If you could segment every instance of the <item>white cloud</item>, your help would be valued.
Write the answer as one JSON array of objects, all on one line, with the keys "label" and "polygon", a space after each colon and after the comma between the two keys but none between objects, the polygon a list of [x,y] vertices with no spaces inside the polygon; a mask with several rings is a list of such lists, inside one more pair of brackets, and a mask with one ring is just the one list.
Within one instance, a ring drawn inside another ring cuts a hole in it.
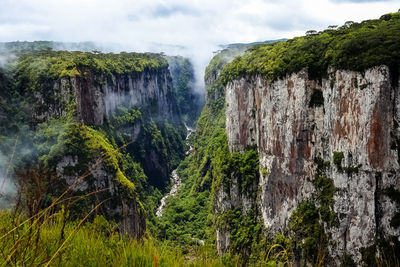
[{"label": "white cloud", "polygon": [[259,0],[237,1],[226,0],[216,1],[149,0],[139,1],[117,0],[67,0],[63,1],[45,0],[0,0],[1,5],[0,18],[0,24],[1,30],[0,41],[46,39],[53,39],[63,41],[84,41],[88,40],[129,43],[157,42],[162,43],[171,43],[183,45],[206,42],[214,43],[245,42],[295,36],[298,31],[302,31],[312,28],[322,29],[330,23],[342,24],[347,20],[357,20],[378,17],[384,13],[396,11],[398,7],[398,3],[391,1],[370,2],[361,4],[323,0],[303,0],[265,1]]},{"label": "white cloud", "polygon": [[179,45],[188,47],[185,53],[196,56],[196,64],[203,68],[218,44],[241,42],[249,42],[298,36],[311,29],[321,30],[332,24],[340,25],[349,20],[358,21],[378,17],[385,13],[397,11],[399,7],[397,1],[381,1],[356,3],[364,0],[284,0],[280,1],[264,0],[249,0],[245,1],[235,0],[168,0],[56,0],[0,0],[0,41],[28,40],[89,41],[118,44],[118,49],[142,51],[164,49],[155,44]]}]

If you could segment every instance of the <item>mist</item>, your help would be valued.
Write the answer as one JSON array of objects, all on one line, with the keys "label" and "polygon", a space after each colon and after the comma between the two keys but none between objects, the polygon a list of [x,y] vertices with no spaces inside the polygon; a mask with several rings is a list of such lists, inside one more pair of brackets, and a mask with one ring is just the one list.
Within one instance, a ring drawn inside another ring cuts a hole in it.
[{"label": "mist", "polygon": [[10,63],[14,60],[16,59],[16,57],[14,53],[1,53],[1,50],[0,52],[0,71],[4,68]]},{"label": "mist", "polygon": [[10,158],[6,156],[0,151],[0,209],[2,209],[9,208],[14,201],[15,195],[16,197],[17,191],[16,186],[11,176],[12,167],[11,169],[10,163],[11,164]]},{"label": "mist", "polygon": [[[195,80],[193,90],[204,97],[204,73],[206,67],[213,56],[213,52],[221,49],[220,44],[204,43],[199,43],[188,46],[182,45],[165,44],[157,43],[143,43],[138,45],[129,43],[94,42],[96,43],[93,43],[97,50],[104,52],[111,52],[115,53],[124,52],[144,52],[163,53],[169,56],[182,56],[188,58],[194,66]],[[73,47],[69,46],[64,50],[74,50]]]}]

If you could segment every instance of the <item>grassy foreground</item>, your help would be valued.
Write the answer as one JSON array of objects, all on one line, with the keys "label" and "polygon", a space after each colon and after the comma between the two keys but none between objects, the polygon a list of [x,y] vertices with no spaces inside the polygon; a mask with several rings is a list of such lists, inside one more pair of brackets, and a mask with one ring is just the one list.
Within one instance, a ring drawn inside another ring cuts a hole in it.
[{"label": "grassy foreground", "polygon": [[116,225],[109,222],[101,216],[96,216],[92,222],[75,221],[71,222],[64,220],[68,215],[61,211],[47,218],[42,214],[26,221],[22,216],[17,216],[8,211],[0,211],[0,260],[1,266],[155,266],[155,256],[158,266],[226,266],[214,254],[210,254],[210,249],[203,247],[185,256],[166,243],[162,243],[150,238],[140,241],[118,234]]}]

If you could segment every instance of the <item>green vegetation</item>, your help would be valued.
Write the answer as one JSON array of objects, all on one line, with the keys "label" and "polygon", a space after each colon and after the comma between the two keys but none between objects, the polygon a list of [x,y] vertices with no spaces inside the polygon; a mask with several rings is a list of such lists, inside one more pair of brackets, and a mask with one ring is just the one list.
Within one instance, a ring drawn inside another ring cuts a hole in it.
[{"label": "green vegetation", "polygon": [[333,162],[339,170],[342,170],[342,161],[344,158],[344,154],[345,153],[341,152],[334,151],[333,154]]},{"label": "green vegetation", "polygon": [[[71,90],[62,96],[64,104],[59,107],[68,113],[53,111],[54,119],[48,118],[43,122],[33,121],[29,109],[20,109],[28,104],[36,92],[41,92],[44,104],[37,100],[33,102],[40,109],[46,110],[55,101],[60,101],[61,96],[52,93],[54,83],[63,77],[82,76],[95,78],[99,76],[107,78],[110,74],[117,75],[127,73],[133,74],[144,71],[151,72],[163,71],[168,65],[167,60],[157,54],[145,54],[133,53],[109,54],[43,50],[41,51],[23,51],[18,54],[17,60],[10,65],[6,72],[1,72],[0,86],[6,90],[1,90],[0,101],[5,103],[0,112],[5,111],[4,124],[1,124],[0,143],[2,151],[14,149],[16,156],[12,161],[14,169],[22,171],[16,173],[27,194],[31,188],[39,188],[29,199],[36,204],[30,215],[51,204],[54,199],[61,195],[68,186],[67,182],[55,180],[61,170],[66,177],[85,177],[78,191],[67,194],[76,196],[98,190],[91,169],[96,168],[110,178],[119,194],[114,194],[98,212],[110,219],[119,219],[108,215],[107,209],[117,209],[123,199],[137,206],[139,214],[146,215],[150,229],[154,228],[154,212],[162,195],[161,191],[168,182],[170,171],[177,166],[184,156],[186,148],[184,141],[186,131],[182,123],[164,121],[148,107],[130,108],[119,106],[106,118],[104,125],[92,127],[76,122],[76,112],[75,93]],[[102,192],[68,206],[71,219],[79,218],[90,209],[92,205],[110,197],[109,192]],[[59,161],[70,161],[65,168],[58,168]],[[109,181],[105,181],[101,186],[107,186]]]},{"label": "green vegetation", "polygon": [[86,51],[88,52],[97,50],[99,48],[92,42],[81,42],[77,43],[71,42],[65,42],[43,41],[35,41],[31,42],[25,41],[18,41],[14,42],[0,42],[0,53],[13,53],[34,51],[51,50],[55,50]]},{"label": "green vegetation", "polygon": [[186,58],[178,56],[168,57],[167,58],[172,78],[174,90],[176,95],[177,100],[177,104],[179,108],[182,119],[186,124],[190,125],[194,125],[201,112],[201,109],[204,103],[202,99],[202,95],[199,93],[194,91],[195,79],[193,66],[190,60]]},{"label": "green vegetation", "polygon": [[310,100],[309,107],[316,107],[323,106],[324,104],[324,100],[322,91],[317,89],[314,89]]},{"label": "green vegetation", "polygon": [[[39,187],[40,191],[31,196],[33,202],[37,202],[41,208],[46,208],[66,190],[70,185],[63,180],[59,181],[55,180],[57,175],[63,175],[75,177],[79,190],[68,193],[77,196],[104,189],[97,187],[94,175],[90,170],[99,168],[105,172],[112,180],[119,195],[113,195],[106,191],[87,198],[83,201],[77,201],[67,207],[71,218],[80,218],[92,208],[93,203],[98,203],[106,199],[113,205],[121,202],[121,197],[137,203],[139,214],[144,212],[143,206],[138,197],[137,186],[141,189],[147,178],[139,164],[129,160],[129,155],[124,155],[110,143],[105,135],[94,129],[70,119],[54,119],[48,122],[40,124],[33,138],[35,151],[35,157],[31,160],[24,160],[27,169],[16,173],[19,178],[20,186],[27,187]],[[62,173],[57,169],[58,163],[66,160],[70,163],[64,167]],[[34,180],[31,176],[36,173],[43,177],[39,180]],[[106,219],[116,219],[111,216]]]},{"label": "green vegetation", "polygon": [[314,160],[315,164],[316,162],[317,168],[317,173],[318,175],[323,174],[323,173],[327,167],[328,168],[330,166],[330,162],[329,161],[325,161],[321,158],[317,157]]},{"label": "green vegetation", "polygon": [[343,168],[347,174],[348,175],[350,176],[351,175],[355,173],[355,174],[359,173],[359,169],[363,166],[360,164],[355,166],[351,166],[345,167]]},{"label": "green vegetation", "polygon": [[220,83],[219,76],[220,73],[223,68],[236,57],[244,53],[253,46],[249,46],[243,45],[245,46],[239,46],[237,47],[224,49],[212,58],[205,70],[205,74],[204,79],[206,83],[207,91],[208,101],[212,100],[213,96],[210,97],[210,91],[215,91],[217,88],[218,93],[214,100],[224,96],[223,85]]},{"label": "green vegetation", "polygon": [[400,256],[398,252],[400,249],[400,242],[396,236],[386,236],[384,237],[378,237],[374,244],[368,247],[361,249],[362,259],[366,266],[378,267],[381,266],[400,266]]},{"label": "green vegetation", "polygon": [[[192,153],[183,160],[187,146],[184,142],[185,129],[180,122],[163,120],[153,114],[152,106],[131,108],[118,106],[106,119],[103,125],[90,127],[76,121],[75,95],[70,94],[61,108],[67,112],[41,123],[33,122],[28,113],[6,99],[13,99],[23,106],[39,91],[48,105],[61,97],[49,94],[53,87],[53,82],[61,78],[82,77],[93,79],[95,84],[101,86],[100,76],[108,79],[112,75],[137,74],[144,71],[157,72],[169,65],[172,72],[176,101],[184,122],[191,123],[198,114],[193,105],[197,100],[191,89],[194,77],[191,63],[186,59],[178,57],[165,58],[158,54],[121,53],[113,54],[37,50],[35,46],[19,54],[19,61],[12,66],[14,74],[0,73],[0,87],[8,89],[0,92],[0,132],[0,148],[12,151],[13,144],[28,146],[32,153],[20,154],[17,165],[21,197],[14,212],[0,211],[0,260],[10,265],[39,265],[92,266],[102,264],[106,266],[153,266],[156,255],[160,266],[284,266],[294,259],[302,264],[322,265],[328,262],[328,247],[333,244],[328,230],[339,225],[339,217],[334,211],[334,196],[337,191],[332,180],[327,176],[331,163],[320,158],[315,158],[316,174],[312,181],[316,192],[297,206],[290,218],[288,231],[271,237],[261,222],[258,185],[261,174],[265,179],[271,171],[260,166],[257,148],[249,147],[243,152],[229,152],[225,127],[225,110],[224,85],[233,79],[247,75],[260,74],[271,81],[306,68],[311,78],[316,79],[326,76],[329,66],[360,71],[376,65],[387,64],[393,72],[397,70],[400,59],[400,13],[393,13],[376,20],[347,24],[335,30],[331,28],[322,32],[309,31],[306,36],[274,44],[251,46],[239,46],[223,50],[212,59],[205,73],[207,88],[207,102],[197,123],[196,133],[191,137]],[[142,241],[137,241],[118,232],[119,215],[106,212],[121,210],[123,200],[134,205],[147,227]],[[398,264],[395,258],[385,258],[386,253],[398,251],[399,243],[397,239],[389,239],[362,250],[363,258],[368,265],[377,260],[374,252],[381,251],[383,263]],[[168,189],[169,174],[175,167],[183,183],[175,197],[169,198],[160,218],[154,216],[163,191]],[[217,195],[222,190],[230,197],[251,199],[249,208],[236,203],[218,214]],[[230,244],[225,254],[220,259],[215,251],[216,229],[229,231]],[[55,179],[61,170],[66,177],[83,177],[86,185],[62,197],[69,183]],[[332,161],[334,166],[350,175],[359,171],[360,166],[341,167],[345,153],[334,151]],[[321,90],[313,90],[308,107],[320,107],[325,104]],[[109,184],[99,187],[109,191],[98,190],[94,176],[100,172]],[[390,187],[384,192],[399,206],[399,192]],[[344,254],[341,263],[347,267],[355,264],[350,255]],[[390,222],[393,227],[399,227],[400,216],[398,211]],[[69,163],[63,168],[57,164],[66,158]],[[353,81],[354,86],[364,90],[366,86]],[[36,43],[37,47],[46,47],[47,43]],[[8,140],[7,135],[18,136]],[[14,114],[10,118],[2,114]]]},{"label": "green vegetation", "polygon": [[355,267],[357,266],[351,256],[345,253],[345,255],[344,253],[341,260],[341,264],[340,267]]},{"label": "green vegetation", "polygon": [[214,114],[216,114],[222,110],[225,103],[224,92],[224,86],[220,78],[220,74],[224,67],[236,57],[241,55],[254,46],[252,45],[244,45],[242,46],[227,48],[222,50],[212,58],[205,70],[205,74],[204,78],[206,86],[207,102],[209,107]]},{"label": "green vegetation", "polygon": [[238,253],[247,260],[251,251],[252,247],[258,245],[261,234],[262,227],[256,219],[255,209],[250,210],[247,214],[243,214],[243,212],[239,209],[236,210],[226,210],[222,215],[217,218],[217,226],[222,229],[228,229],[230,233],[230,252],[233,254]]},{"label": "green vegetation", "polygon": [[[130,109],[122,106],[118,106],[112,113],[112,114],[109,120],[110,122],[110,126],[115,127],[113,128],[128,127],[132,125],[133,125],[142,119],[142,114],[139,109],[134,109],[136,108]],[[128,133],[125,134],[129,134],[129,138],[130,137],[132,136]]]},{"label": "green vegetation", "polygon": [[233,210],[229,209],[220,214],[214,214],[214,226],[223,230],[227,230],[230,234],[230,241],[229,252],[233,255],[238,254],[242,257],[242,264],[258,260],[258,251],[254,248],[259,245],[259,241],[262,237],[262,227],[258,219],[258,215],[256,206],[257,190],[257,186],[259,178],[259,163],[258,152],[254,149],[250,149],[245,152],[239,152],[220,154],[218,159],[224,164],[219,164],[215,166],[218,176],[214,176],[213,186],[214,202],[218,190],[224,190],[229,193],[233,183],[237,183],[238,187],[237,197],[246,197],[252,200],[253,205],[250,210],[244,211],[241,206]]},{"label": "green vegetation", "polygon": [[[202,242],[215,248],[216,227],[230,231],[231,243],[227,252],[223,255],[222,260],[225,265],[230,266],[246,265],[265,266],[267,263],[271,265],[288,262],[290,251],[289,241],[283,236],[274,240],[267,239],[263,228],[258,219],[256,204],[246,212],[239,207],[235,209],[229,209],[221,214],[213,214],[217,192],[222,189],[229,193],[234,178],[239,186],[238,194],[251,198],[254,204],[256,203],[258,179],[260,174],[258,154],[256,148],[249,148],[244,152],[229,153],[227,138],[225,130],[225,115],[223,87],[219,79],[216,79],[221,68],[230,60],[230,56],[242,52],[249,47],[231,50],[224,50],[213,58],[207,68],[205,78],[208,84],[207,91],[207,102],[197,123],[196,132],[192,140],[193,152],[179,165],[178,172],[184,183],[176,196],[168,199],[162,216],[159,220],[157,238],[170,242],[176,247],[180,247],[184,253],[188,253]],[[269,171],[265,170],[264,175]]]},{"label": "green vegetation", "polygon": [[[148,237],[156,234],[160,229],[155,217],[155,211],[169,178],[169,174],[181,161],[187,148],[184,141],[186,131],[183,124],[173,121],[163,120],[148,107],[130,108],[119,106],[105,120],[103,125],[90,127],[76,121],[75,96],[71,93],[67,101],[67,114],[58,114],[53,118],[41,123],[33,122],[27,110],[15,108],[13,103],[7,103],[7,99],[13,97],[18,101],[16,106],[23,106],[36,91],[42,92],[47,105],[58,98],[50,94],[53,82],[62,77],[119,74],[146,71],[158,71],[167,66],[166,60],[158,55],[129,53],[115,55],[95,53],[41,51],[32,53],[22,53],[19,60],[13,68],[15,86],[10,83],[9,95],[1,95],[0,100],[7,104],[7,113],[15,112],[20,118],[1,125],[1,136],[7,136],[13,129],[18,135],[12,140],[8,137],[0,140],[1,149],[12,149],[15,142],[18,153],[22,147],[29,149],[29,153],[19,154],[14,167],[20,170],[16,174],[19,180],[21,199],[18,211],[23,210],[22,218],[35,216],[43,210],[49,209],[48,214],[49,218],[57,218],[65,208],[61,222],[50,219],[45,221],[31,222],[10,240],[0,240],[0,246],[4,248],[3,257],[8,258],[7,253],[12,251],[19,234],[39,230],[40,236],[31,236],[19,241],[21,247],[10,260],[16,265],[20,264],[38,266],[47,262],[70,233],[76,238],[71,239],[55,259],[54,265],[74,266],[78,265],[91,266],[101,264],[108,266],[123,265],[127,266],[134,265],[145,266],[154,265],[154,256],[159,256],[159,266],[180,266],[192,264],[192,266],[223,266],[214,254],[206,247],[190,249],[192,260],[188,260],[181,255],[177,247],[173,247],[169,241],[161,243]],[[121,222],[121,206],[124,201],[134,206],[140,217],[137,223],[143,225],[146,219],[148,241],[140,243],[127,236],[122,236],[112,221]],[[112,229],[105,232],[95,226],[97,218],[90,212],[94,205],[99,205],[94,213],[104,215]],[[83,179],[76,191],[66,191],[70,182],[56,179],[61,170],[66,177]],[[82,225],[79,232],[75,233],[79,220],[86,216],[87,223]],[[14,222],[6,221],[0,227],[11,229]],[[32,257],[40,248],[44,251],[37,259]],[[59,169],[58,164],[65,159],[68,164],[64,167]],[[196,207],[200,201],[199,197],[191,206]],[[209,195],[203,195],[204,202],[209,199]],[[26,248],[32,240],[36,240],[32,246]],[[100,174],[104,180],[93,177]]]},{"label": "green vegetation", "polygon": [[191,140],[194,152],[187,157],[178,167],[178,174],[184,183],[176,196],[172,197],[167,200],[167,205],[159,222],[155,235],[162,240],[169,240],[174,246],[179,247],[185,252],[189,251],[192,246],[196,247],[202,240],[208,245],[213,245],[215,238],[215,231],[212,230],[212,201],[214,192],[217,188],[215,181],[218,180],[220,185],[225,178],[224,174],[222,170],[226,168],[227,158],[229,155],[225,126],[224,98],[223,94],[216,100],[208,99],[206,104],[197,122],[196,132]]},{"label": "green vegetation", "polygon": [[263,167],[261,169],[261,173],[264,178],[268,177],[270,174],[270,172],[267,168]]},{"label": "green vegetation", "polygon": [[333,180],[324,176],[317,176],[313,183],[315,187],[316,191],[315,196],[314,194],[314,199],[319,206],[319,213],[322,220],[326,223],[329,228],[334,227],[339,227],[339,222],[337,214],[333,210],[334,202],[333,197],[337,190],[334,185]]},{"label": "green vegetation", "polygon": [[383,193],[389,197],[392,201],[394,201],[397,206],[397,210],[394,214],[391,220],[390,221],[390,225],[395,228],[399,228],[400,226],[400,191],[397,190],[392,186],[383,191]]},{"label": "green vegetation", "polygon": [[105,219],[101,216],[96,216],[92,222],[78,221],[65,221],[66,212],[62,211],[49,217],[44,215],[41,220],[37,219],[25,220],[25,218],[5,211],[0,211],[0,262],[13,266],[25,265],[34,266],[149,266],[155,266],[155,256],[159,266],[224,266],[221,261],[206,249],[193,251],[191,260],[186,259],[179,250],[150,238],[139,241],[132,239],[127,236],[122,236],[118,233],[116,224]]},{"label": "green vegetation", "polygon": [[[85,84],[98,87],[98,90],[104,91],[104,83],[115,77],[123,80],[127,77],[120,77],[127,74],[132,77],[136,77],[139,73],[146,72],[155,73],[167,71],[168,63],[166,59],[159,54],[145,53],[123,53],[117,54],[109,53],[105,54],[97,52],[92,53],[88,52],[74,52],[43,50],[44,51],[22,52],[18,53],[17,60],[10,65],[13,78],[13,86],[12,90],[14,94],[20,94],[24,98],[19,100],[21,106],[25,103],[31,107],[31,111],[35,120],[34,124],[41,122],[50,115],[54,117],[64,116],[68,113],[76,117],[78,107],[77,98],[80,92],[84,93],[85,89]],[[83,84],[83,88],[72,88],[73,81],[68,79],[74,77]],[[157,108],[157,103],[149,103],[146,109],[150,112]],[[64,84],[61,90],[60,91],[60,84]],[[172,100],[175,95],[171,92]],[[12,98],[16,99],[14,95]]]},{"label": "green vegetation", "polygon": [[301,203],[292,214],[290,220],[290,227],[294,234],[294,238],[295,243],[301,250],[303,257],[304,264],[307,260],[307,262],[316,263],[321,260],[325,257],[327,246],[326,248],[327,237],[324,231],[323,226],[319,221],[319,215],[318,210],[314,202],[310,200]]},{"label": "green vegetation", "polygon": [[56,79],[64,77],[84,76],[88,74],[92,75],[97,74],[105,75],[131,73],[147,71],[157,71],[168,66],[167,60],[162,57],[158,54],[148,53],[127,53],[123,52],[118,54],[108,53],[109,54],[82,52],[50,51],[39,51],[23,53],[19,56],[18,67],[16,71],[21,83],[25,84],[25,90],[31,89],[36,91],[39,86],[49,79]]},{"label": "green vegetation", "polygon": [[219,74],[222,69],[230,62],[247,51],[253,49],[267,45],[285,41],[288,39],[279,39],[277,40],[271,40],[260,43],[241,44],[237,44],[231,45],[224,49],[218,52],[211,60],[206,68],[204,78],[208,87],[213,83],[219,78]]},{"label": "green vegetation", "polygon": [[231,154],[231,158],[227,165],[227,169],[223,170],[226,172],[226,177],[237,177],[240,187],[241,193],[251,192],[253,187],[257,185],[259,178],[259,162],[258,153],[256,149],[250,149],[243,153],[239,152],[235,152]]},{"label": "green vegetation", "polygon": [[268,80],[275,80],[289,74],[300,71],[301,69],[306,68],[311,79],[316,79],[326,76],[329,65],[336,69],[345,69],[363,71],[370,67],[381,65],[387,65],[394,71],[398,70],[400,59],[400,13],[391,13],[383,16],[379,19],[364,21],[360,23],[348,23],[336,29],[329,29],[302,37],[293,38],[285,42],[279,42],[274,44],[257,47],[250,52],[238,57],[225,67],[221,75],[223,85],[236,78],[250,74],[261,74]]},{"label": "green vegetation", "polygon": [[317,266],[320,266],[326,262],[328,253],[327,249],[330,242],[330,234],[325,230],[334,227],[339,227],[339,219],[337,214],[333,211],[334,201],[333,197],[337,190],[335,187],[332,179],[326,177],[326,170],[330,166],[329,162],[324,161],[320,158],[316,158],[317,169],[316,176],[313,182],[316,191],[311,198],[302,202],[291,215],[289,224],[292,235],[292,239],[294,243],[294,248],[295,254],[299,254],[302,262],[305,266],[307,262]]},{"label": "green vegetation", "polygon": [[[220,114],[216,120],[211,120],[207,117],[209,110],[206,106],[197,123],[197,127],[193,145],[195,152],[185,159],[180,165],[178,169],[178,173],[184,183],[177,196],[167,200],[167,207],[163,210],[163,215],[160,219],[160,230],[159,237],[163,239],[170,240],[187,251],[188,244],[193,245],[198,244],[199,240],[203,240],[207,242],[212,238],[207,230],[207,225],[211,224],[211,195],[213,180],[221,175],[221,165],[225,167],[221,154],[229,153],[227,143],[224,127],[224,117]],[[216,126],[220,129],[216,134],[214,131]]]},{"label": "green vegetation", "polygon": [[[333,162],[334,164],[337,168],[339,172],[343,172],[344,171],[347,175],[351,176],[353,174],[357,174],[362,166],[361,164],[351,166],[347,166],[343,167],[342,165],[342,161],[344,158],[344,153],[342,152],[334,151],[333,154]],[[349,153],[349,158],[351,158],[351,153]]]}]

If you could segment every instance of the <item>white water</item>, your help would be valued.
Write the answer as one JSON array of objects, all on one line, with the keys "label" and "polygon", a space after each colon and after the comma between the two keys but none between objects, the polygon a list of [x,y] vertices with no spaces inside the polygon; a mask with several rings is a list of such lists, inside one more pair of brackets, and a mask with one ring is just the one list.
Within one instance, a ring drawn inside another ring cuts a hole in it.
[{"label": "white water", "polygon": [[[190,127],[185,124],[184,124],[186,128],[187,132],[186,140],[185,138],[187,144],[188,144],[188,140],[191,134],[195,132],[195,129],[194,129]],[[185,155],[187,156],[192,153],[193,149],[194,148],[190,145],[189,144],[189,149],[190,150],[186,151]]]},{"label": "white water", "polygon": [[[161,218],[163,209],[165,207],[166,203],[166,199],[170,196],[175,196],[177,193],[182,184],[182,182],[178,174],[177,173],[177,169],[176,169],[172,171],[171,179],[172,187],[169,193],[164,196],[161,200],[160,206],[158,207],[156,211],[156,216]],[[186,142],[188,145],[188,139],[191,134],[195,132],[195,129],[188,127],[185,123],[185,126],[187,130]],[[189,150],[185,153],[187,157],[191,152],[192,152],[193,148],[189,144]]]},{"label": "white water", "polygon": [[166,203],[166,199],[170,196],[175,196],[182,183],[180,178],[178,174],[177,173],[177,169],[176,169],[172,171],[172,174],[171,181],[173,185],[169,193],[164,196],[161,200],[161,204],[160,205],[157,209],[156,214],[157,217],[161,217],[162,215],[163,208],[165,207]]}]

